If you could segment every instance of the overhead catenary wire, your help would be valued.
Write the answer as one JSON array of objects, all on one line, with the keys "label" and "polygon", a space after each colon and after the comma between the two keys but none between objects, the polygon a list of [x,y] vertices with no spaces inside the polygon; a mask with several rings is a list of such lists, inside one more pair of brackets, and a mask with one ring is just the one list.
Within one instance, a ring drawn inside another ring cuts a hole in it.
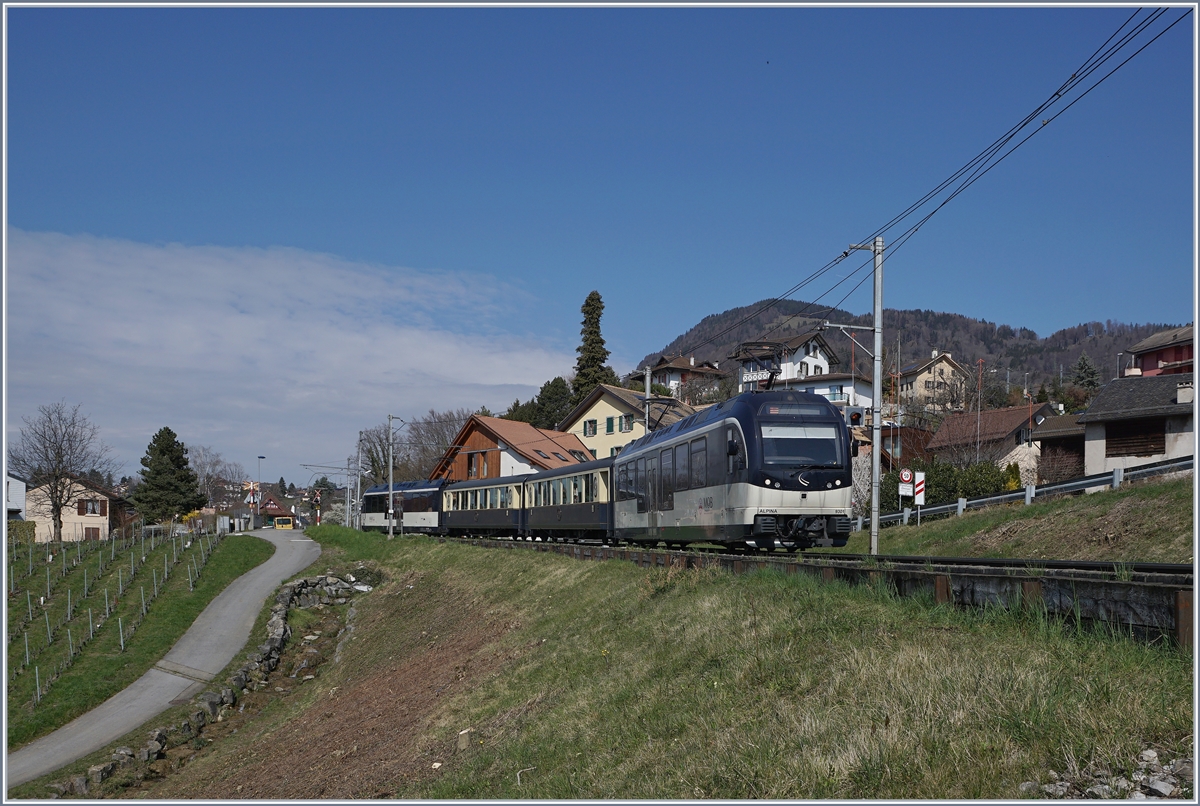
[{"label": "overhead catenary wire", "polygon": [[[1182,14],[1049,117],[1041,119],[1041,123],[1019,140],[1013,142],[1021,133],[1127,47],[1167,12],[1168,8],[1158,8],[1134,23],[1143,9],[1135,10],[1108,39],[1093,52],[1074,73],[1045,100],[968,162],[920,198],[859,242],[866,243],[889,232],[951,188],[951,192],[926,214],[895,238],[888,250],[892,256],[926,223],[952,200],[989,172],[1051,122],[1063,114],[1190,14],[1193,10],[1189,7]],[[844,252],[783,293],[757,306],[752,312],[707,338],[684,348],[681,353],[694,352],[736,330],[777,305],[826,273],[848,256],[849,251]],[[810,303],[765,333],[773,333],[789,321],[804,314],[814,303]],[[835,288],[848,278],[844,278],[833,286]],[[856,275],[860,268],[846,277]]]}]

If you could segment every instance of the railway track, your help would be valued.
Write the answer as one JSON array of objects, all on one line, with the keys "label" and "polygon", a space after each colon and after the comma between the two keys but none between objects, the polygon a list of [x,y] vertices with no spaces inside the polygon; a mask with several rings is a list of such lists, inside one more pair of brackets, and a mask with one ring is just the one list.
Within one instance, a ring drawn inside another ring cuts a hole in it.
[{"label": "railway track", "polygon": [[610,547],[597,543],[561,543],[488,538],[437,537],[438,541],[500,549],[521,549],[557,553],[583,560],[618,560],[635,562],[639,567],[684,568],[717,564],[736,574],[762,569],[818,575],[830,582],[838,580],[852,584],[886,584],[902,596],[931,592],[936,603],[967,607],[1035,608],[1073,622],[1104,624],[1150,641],[1169,640],[1180,646],[1193,646],[1192,610],[1194,566],[1185,564],[1096,562],[1058,560],[854,555],[812,552],[796,555],[777,552],[739,553],[709,549],[670,550],[654,547]]}]

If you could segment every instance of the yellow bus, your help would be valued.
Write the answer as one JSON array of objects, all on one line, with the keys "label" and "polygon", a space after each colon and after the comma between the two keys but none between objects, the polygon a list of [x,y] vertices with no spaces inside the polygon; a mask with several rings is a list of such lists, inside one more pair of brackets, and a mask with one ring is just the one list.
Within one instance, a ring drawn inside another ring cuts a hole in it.
[{"label": "yellow bus", "polygon": [[276,517],[274,520],[274,529],[286,529],[290,530],[294,529],[293,519],[289,517]]}]

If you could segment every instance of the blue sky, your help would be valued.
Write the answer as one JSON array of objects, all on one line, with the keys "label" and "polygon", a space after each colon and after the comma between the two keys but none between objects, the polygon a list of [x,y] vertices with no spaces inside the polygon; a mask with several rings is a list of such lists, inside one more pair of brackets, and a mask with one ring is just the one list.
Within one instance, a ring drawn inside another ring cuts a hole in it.
[{"label": "blue sky", "polygon": [[[432,9],[11,8],[6,8],[7,133],[6,378],[8,439],[41,402],[82,402],[131,471],[162,424],[251,468],[258,452],[273,456],[269,478],[308,479],[299,463],[343,462],[360,428],[435,408],[505,406],[572,367],[583,299],[594,288],[605,297],[604,333],[619,373],[711,313],[777,295],[880,226],[951,174],[1054,92],[1133,12],[1128,8]],[[1186,323],[1194,308],[1194,16],[1159,39],[947,206],[887,260],[885,306],[949,311],[1048,333],[1088,320]],[[865,314],[871,307],[868,282],[841,306]],[[867,260],[866,253],[834,270],[839,277]]]}]

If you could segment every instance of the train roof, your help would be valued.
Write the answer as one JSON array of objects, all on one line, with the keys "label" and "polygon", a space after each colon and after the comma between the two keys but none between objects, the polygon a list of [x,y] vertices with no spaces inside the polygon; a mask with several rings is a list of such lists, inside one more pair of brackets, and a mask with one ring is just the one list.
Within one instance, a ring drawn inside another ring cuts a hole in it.
[{"label": "train roof", "polygon": [[[430,492],[435,491],[445,484],[445,479],[426,480],[399,482],[393,483],[393,492]],[[385,494],[388,490],[387,483],[372,486],[363,491],[363,495],[372,494]]]},{"label": "train roof", "polygon": [[753,411],[763,403],[782,402],[818,403],[832,416],[839,416],[837,410],[829,400],[821,395],[793,390],[781,390],[779,391],[756,391],[746,392],[722,402],[708,407],[667,427],[656,430],[626,445],[622,453],[628,452],[671,439],[675,436],[736,415],[735,410],[741,405],[751,406]]}]

